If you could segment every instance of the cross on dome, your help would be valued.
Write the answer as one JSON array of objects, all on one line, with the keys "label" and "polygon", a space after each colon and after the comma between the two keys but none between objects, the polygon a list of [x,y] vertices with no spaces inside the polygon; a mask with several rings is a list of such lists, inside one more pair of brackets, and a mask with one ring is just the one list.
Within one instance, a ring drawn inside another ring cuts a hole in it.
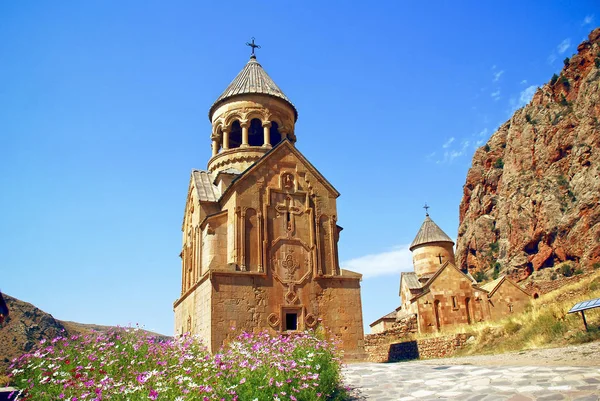
[{"label": "cross on dome", "polygon": [[261,46],[254,43],[255,39],[253,36],[251,42],[247,42],[246,45],[252,48],[251,54],[251,58],[256,58],[255,53],[255,49],[260,49],[261,47]]}]

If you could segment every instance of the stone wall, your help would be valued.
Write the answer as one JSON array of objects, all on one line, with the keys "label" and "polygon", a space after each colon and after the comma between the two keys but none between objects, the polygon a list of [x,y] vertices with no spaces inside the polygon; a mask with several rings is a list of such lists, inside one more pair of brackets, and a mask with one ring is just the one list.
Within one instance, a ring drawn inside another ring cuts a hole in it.
[{"label": "stone wall", "polygon": [[395,327],[380,333],[365,335],[364,348],[367,355],[367,360],[371,362],[387,362],[389,358],[390,345],[397,343],[404,342],[417,332],[417,325],[416,316],[413,315],[400,321],[395,324]]},{"label": "stone wall", "polygon": [[464,346],[469,336],[468,334],[459,334],[414,340],[408,340],[411,333],[404,333],[404,337],[402,342],[390,342],[402,334],[398,331],[391,330],[383,333],[372,335],[367,335],[365,339],[365,350],[367,354],[367,360],[371,362],[394,362],[418,359],[425,359],[449,357]]}]

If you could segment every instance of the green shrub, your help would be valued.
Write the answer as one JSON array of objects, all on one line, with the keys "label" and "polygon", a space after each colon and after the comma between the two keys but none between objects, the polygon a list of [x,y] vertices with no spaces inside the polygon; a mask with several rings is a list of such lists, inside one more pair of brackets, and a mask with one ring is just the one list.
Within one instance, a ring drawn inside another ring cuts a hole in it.
[{"label": "green shrub", "polygon": [[490,151],[490,147],[487,143],[484,147],[485,152],[489,152]]},{"label": "green shrub", "polygon": [[553,85],[557,82],[558,78],[559,78],[557,74],[553,74],[552,78],[551,79],[550,84]]},{"label": "green shrub", "polygon": [[600,262],[595,262],[597,263],[592,264],[593,269],[597,270],[598,269],[600,268]]},{"label": "green shrub", "polygon": [[579,268],[578,268],[572,273],[575,275],[580,275],[584,273],[583,269]]},{"label": "green shrub", "polygon": [[596,57],[595,60],[595,64],[596,68],[600,68],[600,58]]},{"label": "green shrub", "polygon": [[563,61],[565,67],[568,67],[570,62],[570,58],[568,57],[566,57]]},{"label": "green shrub", "polygon": [[473,276],[477,282],[481,282],[487,280],[487,275],[482,271],[477,271]]},{"label": "green shrub", "polygon": [[494,163],[494,168],[496,168],[503,169],[504,165],[502,158],[498,158]]},{"label": "green shrub", "polygon": [[571,264],[569,263],[562,263],[560,267],[560,273],[565,277],[569,277],[573,276],[574,272],[574,270]]},{"label": "green shrub", "polygon": [[567,78],[563,75],[561,75],[559,79],[559,83],[563,85],[567,90],[570,89],[570,83]]},{"label": "green shrub", "polygon": [[595,278],[597,279],[592,280],[589,285],[589,291],[595,291],[599,289],[600,289],[600,278]]},{"label": "green shrub", "polygon": [[559,175],[557,178],[557,182],[559,186],[566,187],[568,185],[568,181],[567,180],[563,175]]},{"label": "green shrub", "polygon": [[500,272],[501,266],[499,262],[495,262],[493,266],[493,276],[492,276],[494,280],[498,278]]}]

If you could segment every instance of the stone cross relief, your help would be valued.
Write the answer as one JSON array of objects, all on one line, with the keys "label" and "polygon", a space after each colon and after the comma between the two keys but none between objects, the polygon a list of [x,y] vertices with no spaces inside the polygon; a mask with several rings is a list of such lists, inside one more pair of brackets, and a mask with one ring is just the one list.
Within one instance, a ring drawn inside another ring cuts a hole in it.
[{"label": "stone cross relief", "polygon": [[275,208],[279,215],[285,214],[286,229],[288,237],[290,237],[295,227],[295,216],[302,214],[301,208],[294,205],[294,201],[292,197],[287,196],[284,202],[276,204]]},{"label": "stone cross relief", "polygon": [[287,254],[285,258],[281,263],[281,265],[286,272],[287,279],[291,281],[293,281],[295,272],[299,269],[299,264],[295,261],[291,252],[291,251]]}]

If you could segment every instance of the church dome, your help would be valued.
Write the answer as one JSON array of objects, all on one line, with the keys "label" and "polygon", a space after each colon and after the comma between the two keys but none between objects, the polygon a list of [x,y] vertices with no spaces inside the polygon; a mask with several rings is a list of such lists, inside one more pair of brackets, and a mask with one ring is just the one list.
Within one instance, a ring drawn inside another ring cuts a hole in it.
[{"label": "church dome", "polygon": [[412,251],[415,247],[429,243],[440,242],[451,242],[454,246],[454,243],[450,237],[430,218],[428,213],[421,227],[416,236],[411,244],[409,249]]},{"label": "church dome", "polygon": [[246,65],[213,104],[209,111],[209,120],[211,120],[215,109],[221,104],[233,97],[246,94],[260,94],[275,97],[283,100],[289,104],[294,111],[296,121],[298,114],[294,105],[266,72],[253,54]]},{"label": "church dome", "polygon": [[442,231],[440,227],[426,214],[425,219],[418,232],[409,249],[412,255],[415,272],[420,281],[424,282],[432,275],[446,262],[455,263],[455,258],[453,248],[454,243],[450,237]]},{"label": "church dome", "polygon": [[294,130],[298,114],[295,106],[265,71],[254,55],[254,49],[260,46],[248,43],[253,49],[250,59],[241,71],[211,106],[208,114],[212,127],[211,137],[212,143],[212,154],[207,167],[210,173],[232,169],[243,171],[259,159],[273,147],[288,139],[293,145],[296,141]]}]

